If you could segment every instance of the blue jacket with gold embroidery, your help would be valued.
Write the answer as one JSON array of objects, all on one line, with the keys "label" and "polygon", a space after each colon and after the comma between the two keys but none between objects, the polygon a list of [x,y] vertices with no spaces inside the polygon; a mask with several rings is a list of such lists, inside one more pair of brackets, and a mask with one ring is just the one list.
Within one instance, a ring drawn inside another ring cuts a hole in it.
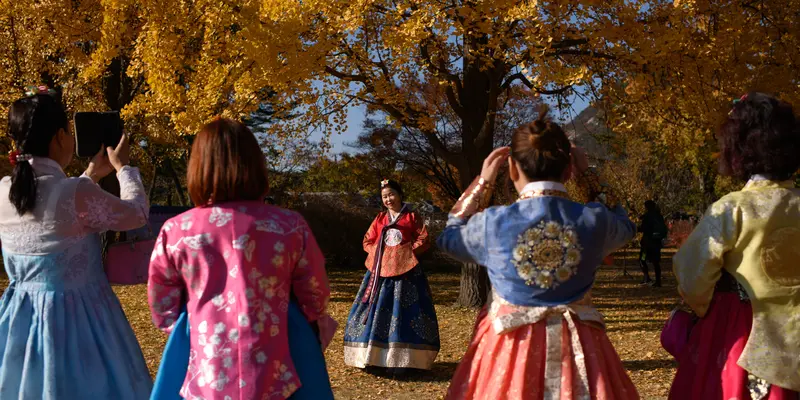
[{"label": "blue jacket with gold embroidery", "polygon": [[445,229],[436,242],[439,247],[460,261],[477,263],[486,267],[494,292],[506,301],[519,306],[551,306],[568,304],[581,299],[592,288],[596,271],[603,258],[622,247],[634,237],[636,229],[621,206],[610,210],[600,203],[581,204],[559,196],[542,196],[518,201],[514,205],[490,208],[467,219],[451,214]]}]

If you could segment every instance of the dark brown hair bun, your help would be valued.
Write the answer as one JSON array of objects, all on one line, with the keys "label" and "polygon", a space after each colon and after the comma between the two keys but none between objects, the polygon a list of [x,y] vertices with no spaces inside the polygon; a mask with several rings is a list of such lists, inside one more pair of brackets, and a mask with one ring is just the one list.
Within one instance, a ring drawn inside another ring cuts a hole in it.
[{"label": "dark brown hair bun", "polygon": [[571,143],[561,127],[549,118],[549,109],[548,105],[541,105],[539,110],[537,119],[527,124],[520,126],[514,133],[512,137],[511,156],[517,162],[528,179],[535,181],[547,180],[560,181],[564,172],[571,162]]}]

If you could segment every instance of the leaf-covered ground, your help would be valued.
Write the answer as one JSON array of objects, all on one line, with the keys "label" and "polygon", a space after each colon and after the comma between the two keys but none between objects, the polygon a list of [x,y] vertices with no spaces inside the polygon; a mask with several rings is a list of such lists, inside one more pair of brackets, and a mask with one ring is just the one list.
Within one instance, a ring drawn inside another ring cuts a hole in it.
[{"label": "leaf-covered ground", "polygon": [[[342,351],[342,328],[363,275],[363,271],[329,271],[332,286],[331,313],[340,323],[338,336],[325,354],[336,399],[410,399],[417,400],[442,398],[452,375],[469,342],[476,312],[452,307],[457,295],[459,275],[450,268],[441,272],[429,267],[428,274],[437,309],[442,347],[433,370],[395,379],[344,366]],[[675,365],[671,357],[660,346],[659,333],[676,299],[675,283],[665,254],[664,288],[657,289],[637,285],[642,276],[631,253],[628,257],[616,257],[617,266],[601,268],[593,293],[594,303],[605,316],[608,334],[643,399],[665,398],[674,373]],[[166,337],[152,325],[146,299],[146,288],[141,286],[115,288],[138,338],[152,374],[157,370]],[[623,276],[624,262],[632,276]],[[7,280],[1,282],[4,288]]]}]

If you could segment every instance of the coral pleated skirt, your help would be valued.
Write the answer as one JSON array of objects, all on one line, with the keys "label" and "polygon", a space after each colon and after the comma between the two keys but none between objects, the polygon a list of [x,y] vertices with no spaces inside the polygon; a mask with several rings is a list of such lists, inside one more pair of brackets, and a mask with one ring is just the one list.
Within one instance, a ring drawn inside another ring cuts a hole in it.
[{"label": "coral pleated skirt", "polygon": [[[562,318],[562,335],[560,343],[555,343],[550,346],[560,346],[560,349],[549,349],[546,340],[547,319],[529,325],[525,325],[505,334],[498,334],[493,330],[491,321],[485,309],[479,314],[471,344],[456,371],[445,399],[530,400],[559,399],[564,400],[579,399],[577,390],[580,380],[567,322]],[[582,322],[575,317],[575,323],[584,355],[591,399],[639,399],[638,392],[626,372],[619,357],[602,327],[594,323]],[[545,365],[548,351],[561,355],[560,370],[546,371]]]}]

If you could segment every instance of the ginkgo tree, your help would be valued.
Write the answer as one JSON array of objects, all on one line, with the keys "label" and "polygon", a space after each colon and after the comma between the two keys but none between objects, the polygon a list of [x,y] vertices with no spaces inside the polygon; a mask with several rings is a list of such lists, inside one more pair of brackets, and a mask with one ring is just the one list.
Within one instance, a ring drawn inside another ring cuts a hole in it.
[{"label": "ginkgo tree", "polygon": [[[326,126],[329,134],[344,130],[347,107],[361,104],[388,116],[389,122],[419,132],[437,155],[456,169],[462,189],[479,173],[482,160],[493,149],[498,115],[504,111],[513,89],[524,86],[532,95],[566,95],[574,85],[589,79],[590,64],[613,58],[612,38],[606,40],[593,33],[602,30],[612,36],[637,15],[636,2],[619,0],[601,3],[593,0],[537,2],[525,1],[398,1],[376,0],[340,1],[322,0],[312,1],[168,2],[119,0],[106,10],[104,37],[92,57],[87,77],[118,55],[127,31],[136,38],[127,75],[144,79],[148,90],[133,99],[124,112],[146,119],[168,116],[175,132],[191,132],[203,119],[216,114],[242,115],[260,101],[256,90],[267,86],[278,94],[274,99],[276,111],[290,105],[304,111],[297,117],[275,127],[275,134],[290,135],[306,131],[311,126]],[[476,285],[483,271],[476,265],[466,265],[459,304],[475,306],[485,301],[486,285]],[[455,114],[461,138],[454,143],[444,141],[436,120],[444,112]],[[132,32],[119,28],[139,24]]]},{"label": "ginkgo tree", "polygon": [[[322,83],[318,102],[324,102],[324,109],[336,110],[349,103],[363,104],[388,116],[388,122],[417,132],[440,158],[455,169],[462,191],[480,172],[482,161],[494,148],[498,117],[505,112],[512,90],[526,89],[533,103],[538,95],[567,96],[574,86],[589,79],[590,63],[601,62],[613,57],[607,41],[592,35],[592,31],[608,24],[603,19],[633,18],[636,2],[624,1],[599,2],[593,1],[377,1],[338,2],[338,7],[323,9],[309,25],[309,33],[326,50],[319,61],[322,67],[313,78]],[[478,306],[486,299],[486,279],[480,266],[468,264],[463,267],[459,305]],[[453,115],[459,132],[457,141],[444,140],[445,133],[438,123],[444,113]],[[620,10],[631,10],[629,14],[615,14]]]},{"label": "ginkgo tree", "polygon": [[614,132],[645,138],[660,143],[693,170],[705,197],[698,208],[708,207],[717,197],[716,141],[714,134],[732,106],[732,101],[751,91],[761,91],[775,94],[800,108],[800,18],[800,1],[745,0],[740,1],[677,0],[673,2],[652,2],[639,22],[640,34],[629,36],[620,46],[630,50],[629,54],[617,53],[615,60],[594,71],[595,76],[603,77],[606,83],[601,90]]},{"label": "ginkgo tree", "polygon": [[[294,139],[318,127],[331,134],[344,131],[347,108],[362,104],[389,117],[387,122],[416,131],[440,157],[456,170],[462,190],[480,171],[481,161],[494,147],[498,116],[507,110],[511,90],[526,90],[533,96],[565,97],[583,92],[604,102],[614,132],[646,135],[685,157],[705,181],[712,182],[713,129],[733,99],[749,89],[781,92],[786,99],[798,101],[797,36],[799,0],[692,1],[634,0],[232,0],[0,0],[0,107],[22,95],[22,86],[44,82],[61,88],[71,110],[121,109],[127,126],[150,140],[187,146],[180,136],[192,134],[215,114],[242,118],[268,101],[278,116],[291,114],[295,117],[269,127],[269,135]],[[475,306],[485,299],[479,266],[465,265],[459,304]],[[454,114],[460,141],[444,140],[439,115]]]}]

